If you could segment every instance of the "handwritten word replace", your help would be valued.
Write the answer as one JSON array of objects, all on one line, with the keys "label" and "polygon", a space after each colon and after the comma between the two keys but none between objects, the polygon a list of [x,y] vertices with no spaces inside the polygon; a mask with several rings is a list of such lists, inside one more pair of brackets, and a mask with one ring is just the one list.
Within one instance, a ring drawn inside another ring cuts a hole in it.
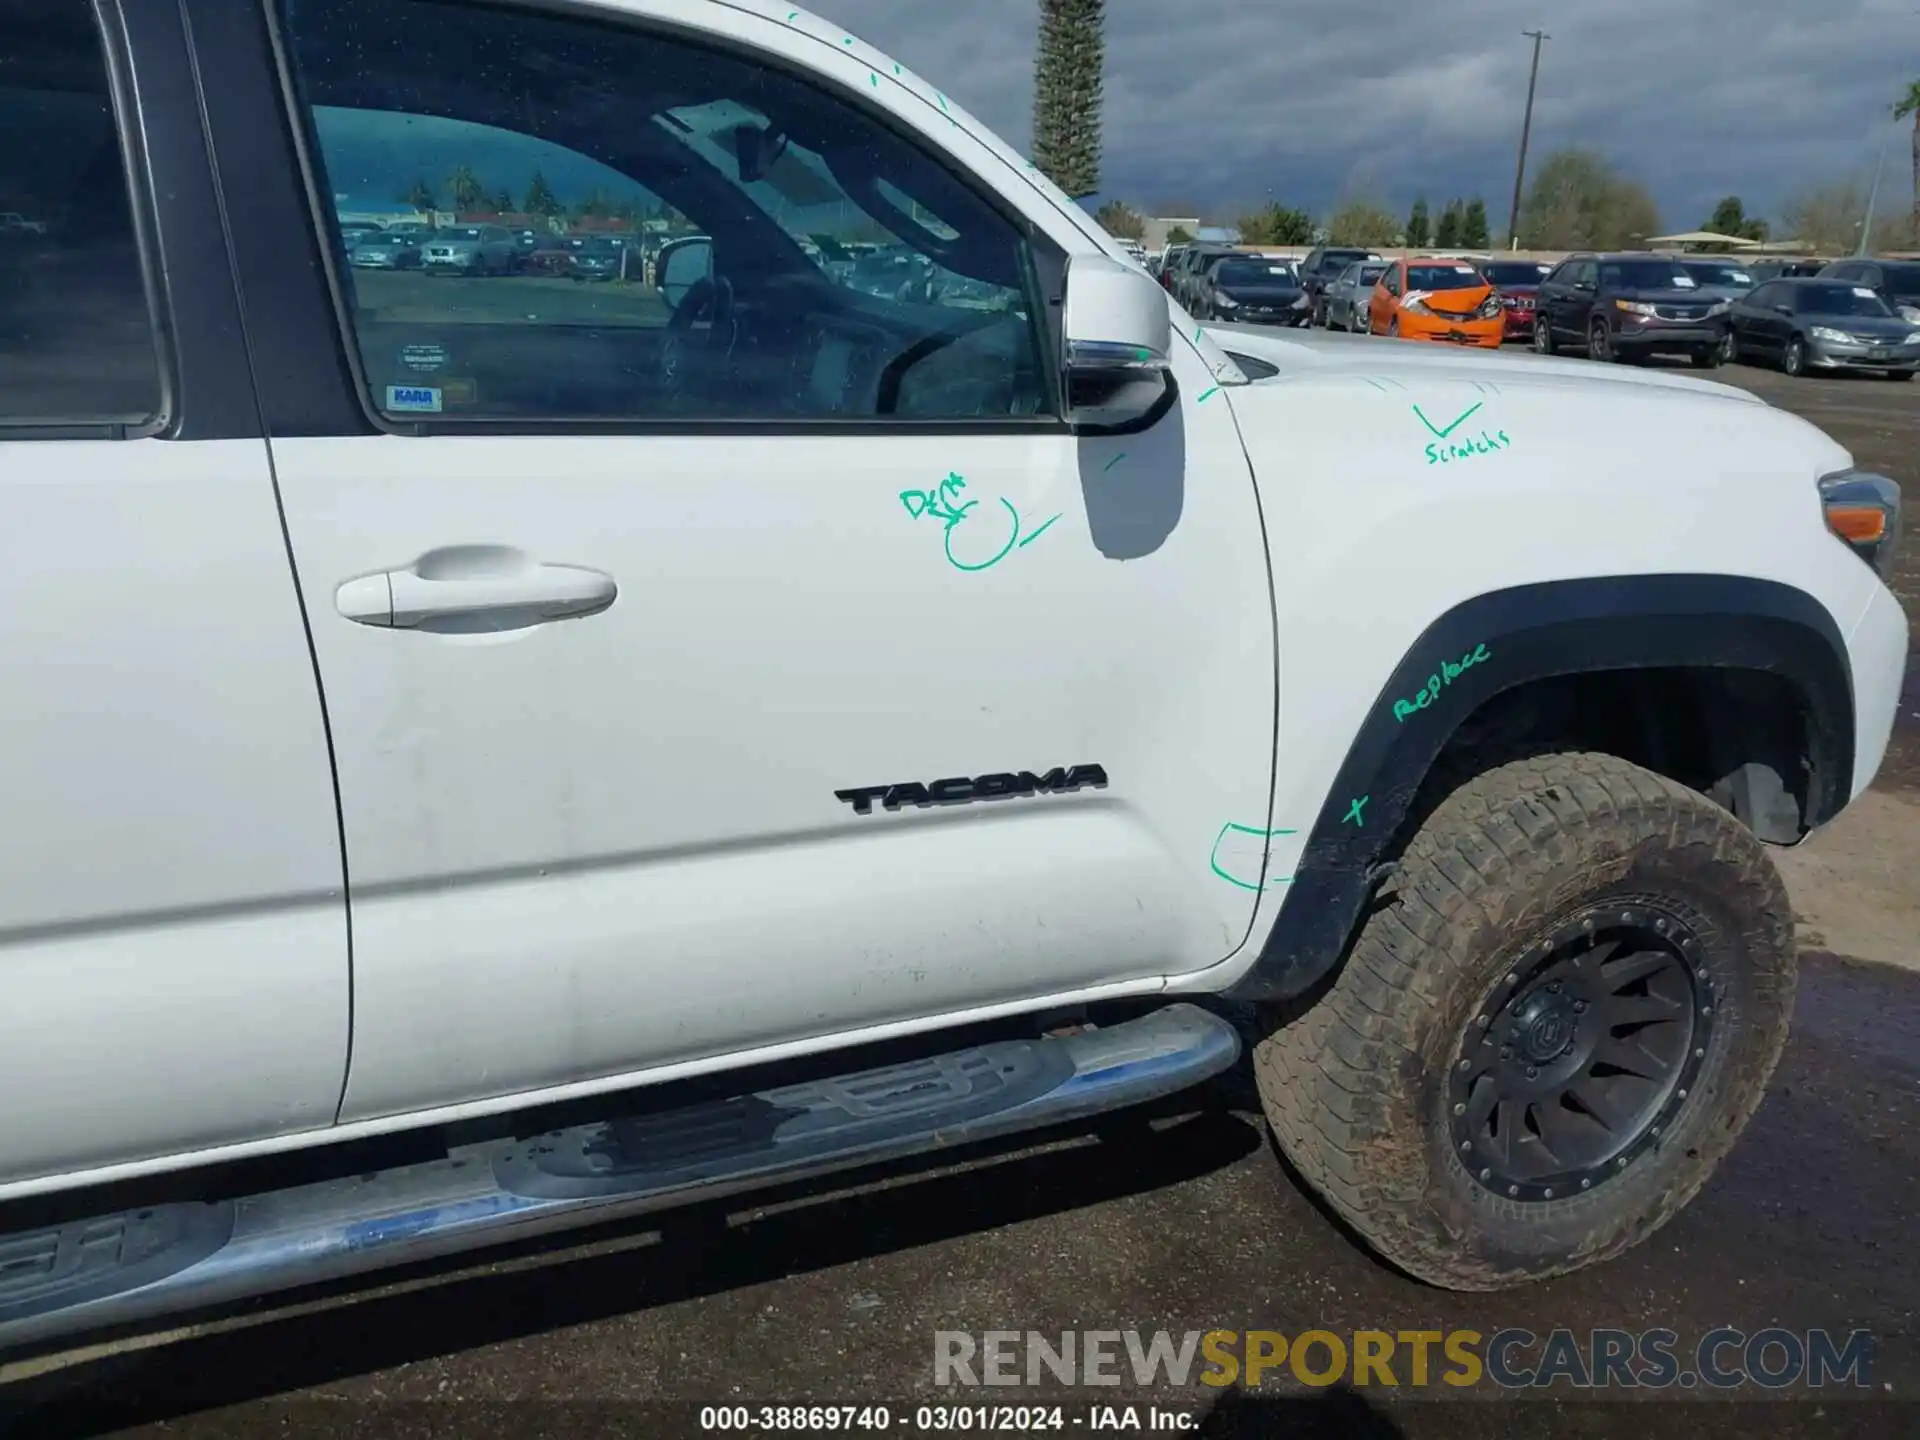
[{"label": "handwritten word replace", "polygon": [[1468,668],[1488,660],[1490,656],[1483,642],[1457,662],[1443,659],[1440,671],[1430,676],[1425,686],[1417,693],[1412,701],[1394,700],[1393,711],[1396,721],[1403,723],[1410,716],[1429,707],[1436,700],[1443,689],[1450,685]]}]

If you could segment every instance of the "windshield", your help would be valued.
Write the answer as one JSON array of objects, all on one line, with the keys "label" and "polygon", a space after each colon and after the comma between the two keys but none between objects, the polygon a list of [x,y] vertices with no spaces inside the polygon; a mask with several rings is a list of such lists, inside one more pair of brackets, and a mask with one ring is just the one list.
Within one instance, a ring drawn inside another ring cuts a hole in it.
[{"label": "windshield", "polygon": [[1841,316],[1887,318],[1894,313],[1872,289],[1844,284],[1824,282],[1796,287],[1796,309],[1802,313]]},{"label": "windshield", "polygon": [[1601,266],[1600,284],[1612,287],[1655,290],[1668,289],[1696,289],[1699,283],[1676,262],[1664,260],[1605,261]]},{"label": "windshield", "polygon": [[1756,282],[1750,272],[1725,263],[1694,261],[1683,262],[1683,269],[1701,284],[1724,287],[1750,287]]},{"label": "windshield", "polygon": [[1226,286],[1293,286],[1296,282],[1292,266],[1283,262],[1275,261],[1233,259],[1220,262],[1214,269],[1213,278],[1216,284]]},{"label": "windshield", "polygon": [[1318,269],[1323,273],[1336,274],[1350,265],[1369,258],[1369,252],[1351,249],[1324,251],[1318,263]]},{"label": "windshield", "polygon": [[483,238],[483,231],[478,227],[456,227],[443,232],[445,238],[460,240],[472,240],[477,241]]},{"label": "windshield", "polygon": [[1510,261],[1489,263],[1479,267],[1488,282],[1498,286],[1524,286],[1537,285],[1549,271],[1551,267],[1537,262],[1517,262]]},{"label": "windshield", "polygon": [[1438,291],[1481,287],[1487,283],[1474,267],[1466,264],[1417,264],[1408,266],[1407,288],[1411,291]]},{"label": "windshield", "polygon": [[1920,266],[1886,266],[1886,290],[1900,301],[1910,303],[1920,302]]}]

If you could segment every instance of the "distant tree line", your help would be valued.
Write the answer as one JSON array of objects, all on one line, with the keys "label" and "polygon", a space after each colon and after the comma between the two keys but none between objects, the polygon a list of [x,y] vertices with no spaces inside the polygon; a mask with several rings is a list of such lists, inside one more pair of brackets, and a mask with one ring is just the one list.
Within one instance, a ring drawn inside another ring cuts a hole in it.
[{"label": "distant tree line", "polygon": [[641,195],[615,197],[598,188],[569,205],[562,202],[541,170],[534,171],[517,205],[510,190],[490,188],[470,165],[460,164],[438,186],[423,177],[414,179],[396,199],[420,212],[447,208],[459,213],[521,214],[574,221],[597,218],[613,219],[633,223],[648,221],[678,222],[681,218],[672,207]]},{"label": "distant tree line", "polygon": [[[1664,231],[1660,212],[1648,189],[1594,150],[1569,147],[1549,154],[1537,164],[1523,200],[1518,227],[1519,248],[1551,251],[1638,248]],[[1428,196],[1417,196],[1404,216],[1372,195],[1345,195],[1322,218],[1273,198],[1237,217],[1243,243],[1300,246],[1318,243],[1479,251],[1508,247],[1510,238],[1492,233],[1487,204],[1478,196],[1448,199],[1435,215]],[[1782,206],[1777,225],[1749,214],[1741,197],[1728,194],[1693,228],[1743,239],[1792,238],[1823,254],[1851,252],[1859,242],[1869,187],[1861,177],[1846,177],[1802,190]],[[1899,202],[1879,206],[1866,246],[1875,252],[1920,249],[1920,205],[1911,213]],[[1097,216],[1112,233],[1133,239],[1145,233],[1142,210],[1121,200],[1109,200]],[[1916,83],[1900,118],[1913,117],[1920,134],[1920,81]],[[1188,203],[1172,211],[1190,216],[1204,212]],[[1177,226],[1172,241],[1193,238]]]}]

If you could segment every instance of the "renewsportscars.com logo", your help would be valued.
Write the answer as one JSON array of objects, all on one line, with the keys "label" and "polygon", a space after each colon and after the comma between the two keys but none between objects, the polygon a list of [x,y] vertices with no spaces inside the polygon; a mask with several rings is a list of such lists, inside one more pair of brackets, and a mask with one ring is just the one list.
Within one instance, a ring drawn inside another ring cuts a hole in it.
[{"label": "renewsportscars.com logo", "polygon": [[1751,1333],[1725,1326],[1704,1332],[1689,1345],[1674,1330],[1554,1329],[1544,1336],[1516,1327],[1486,1335],[1474,1330],[1330,1331],[1188,1331],[1177,1338],[1167,1331],[935,1332],[934,1383],[939,1386],[1118,1386],[1130,1379],[1136,1386],[1209,1387],[1280,1385],[1422,1388],[1437,1385],[1462,1388],[1489,1382],[1504,1388],[1638,1389],[1694,1388],[1871,1386],[1873,1339],[1869,1332],[1794,1331],[1775,1327]]}]

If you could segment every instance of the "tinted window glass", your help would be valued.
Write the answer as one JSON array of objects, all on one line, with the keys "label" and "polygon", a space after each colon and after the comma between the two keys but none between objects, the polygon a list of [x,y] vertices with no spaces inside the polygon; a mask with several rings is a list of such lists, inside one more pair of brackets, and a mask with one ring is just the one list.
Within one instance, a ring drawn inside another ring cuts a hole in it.
[{"label": "tinted window glass", "polygon": [[1539,284],[1552,267],[1536,262],[1507,262],[1487,262],[1478,267],[1488,282],[1498,286],[1530,286]]},{"label": "tinted window glass", "polygon": [[1794,287],[1797,310],[1801,313],[1864,317],[1889,318],[1893,313],[1879,295],[1866,287],[1841,283],[1813,282]]},{"label": "tinted window glass", "polygon": [[1472,266],[1445,264],[1408,265],[1407,282],[1409,290],[1434,291],[1483,287],[1486,282]]},{"label": "tinted window glass", "polygon": [[0,386],[0,424],[122,423],[136,426],[155,417],[160,405],[160,373],[101,43],[85,0],[17,0],[0,11],[0,199]]},{"label": "tinted window glass", "polygon": [[1610,287],[1639,289],[1697,288],[1697,282],[1675,261],[1649,259],[1606,262],[1601,267],[1601,282]]},{"label": "tinted window glass", "polygon": [[1297,283],[1291,266],[1279,261],[1227,259],[1216,265],[1212,273],[1214,284],[1231,287],[1235,285],[1254,286],[1291,287]]},{"label": "tinted window glass", "polygon": [[1684,261],[1681,268],[1700,284],[1730,288],[1750,287],[1755,282],[1752,274],[1745,269],[1721,262],[1701,261]]},{"label": "tinted window glass", "polygon": [[1905,302],[1920,300],[1920,265],[1887,265],[1882,267],[1884,276],[1883,288],[1898,300]]},{"label": "tinted window glass", "polygon": [[290,41],[336,221],[434,224],[417,266],[342,270],[372,404],[392,418],[569,419],[1008,418],[1048,409],[1026,247],[1018,231],[948,170],[853,105],[751,58],[619,24],[430,0],[285,0]]}]

